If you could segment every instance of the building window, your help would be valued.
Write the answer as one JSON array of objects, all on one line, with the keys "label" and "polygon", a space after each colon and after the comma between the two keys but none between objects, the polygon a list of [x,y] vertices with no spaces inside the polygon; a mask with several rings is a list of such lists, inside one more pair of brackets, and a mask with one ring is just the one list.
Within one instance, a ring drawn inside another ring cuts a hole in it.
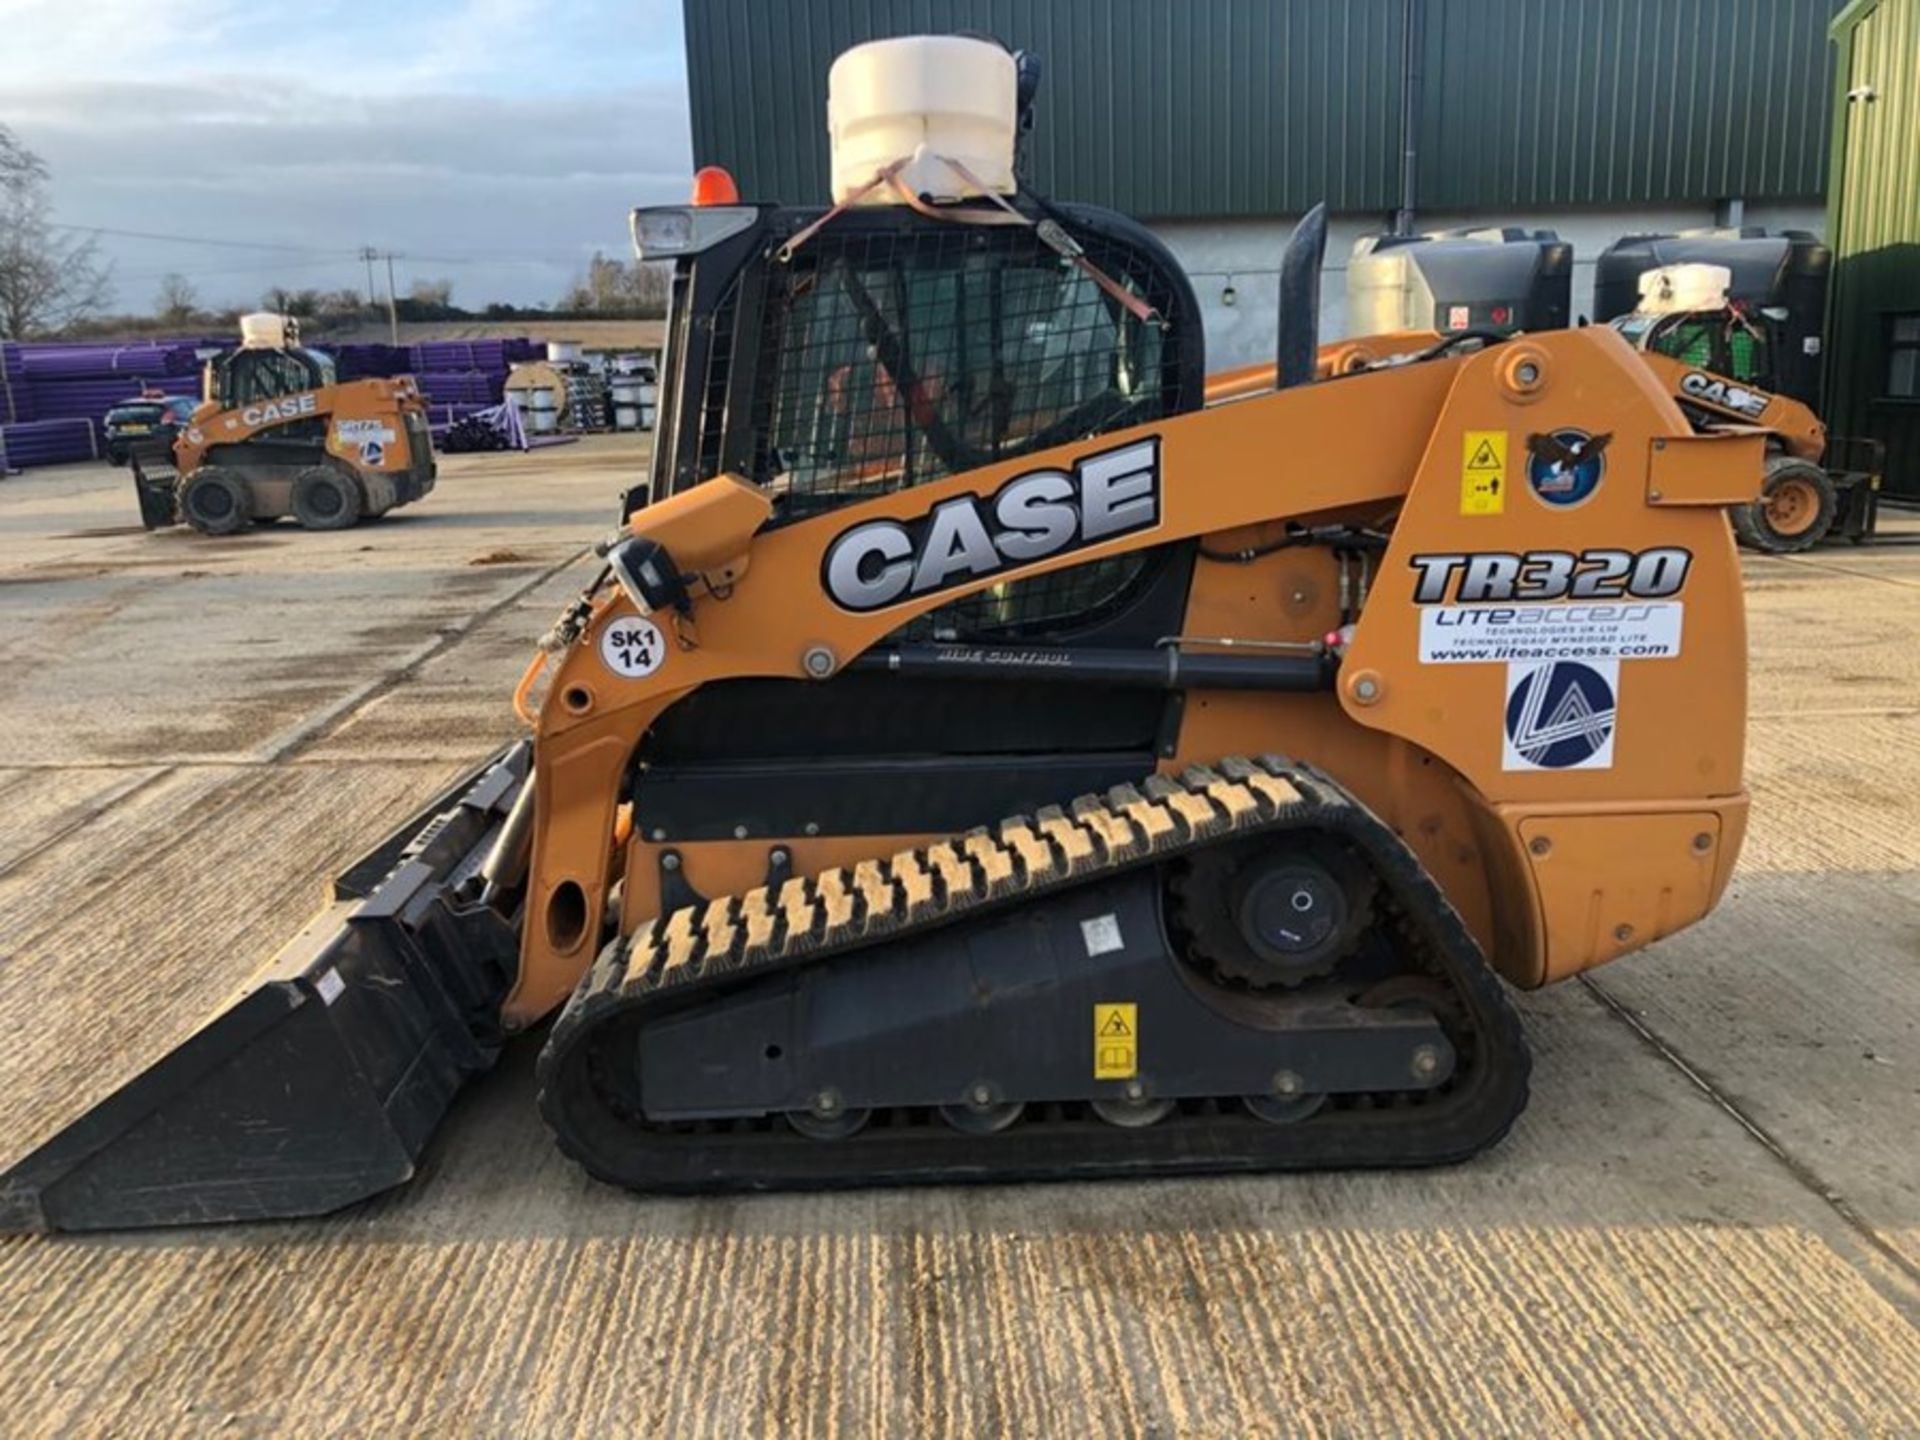
[{"label": "building window", "polygon": [[1885,396],[1894,399],[1920,400],[1920,311],[1889,315]]}]

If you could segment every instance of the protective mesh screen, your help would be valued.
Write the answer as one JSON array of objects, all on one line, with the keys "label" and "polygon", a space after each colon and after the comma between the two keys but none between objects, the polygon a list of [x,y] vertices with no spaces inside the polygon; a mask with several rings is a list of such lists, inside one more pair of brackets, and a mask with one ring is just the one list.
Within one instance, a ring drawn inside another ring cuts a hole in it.
[{"label": "protective mesh screen", "polygon": [[[714,344],[702,393],[701,473],[742,469],[775,496],[777,524],[1084,437],[1162,418],[1179,405],[1179,333],[1135,316],[1027,228],[937,225],[885,230],[828,225],[787,262],[749,268],[716,311]],[[945,638],[1032,631],[1099,612],[1123,598],[1144,572],[1146,557],[1127,555],[992,588],[925,617],[902,633]],[[1083,237],[1089,260],[1162,314],[1175,303],[1158,269],[1132,249]],[[753,380],[743,396],[732,372],[751,363]],[[741,288],[764,281],[764,292],[748,301]]]},{"label": "protective mesh screen", "polygon": [[1678,322],[1657,338],[1653,348],[1689,364],[1745,382],[1754,382],[1771,378],[1765,337],[1735,321],[1718,315]]}]

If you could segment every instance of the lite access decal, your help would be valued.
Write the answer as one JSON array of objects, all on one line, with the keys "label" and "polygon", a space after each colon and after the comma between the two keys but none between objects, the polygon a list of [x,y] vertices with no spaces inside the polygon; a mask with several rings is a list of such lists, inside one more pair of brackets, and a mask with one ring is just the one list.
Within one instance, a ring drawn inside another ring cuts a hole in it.
[{"label": "lite access decal", "polygon": [[1425,607],[1420,611],[1420,663],[1425,664],[1509,663],[1560,660],[1676,659],[1681,655],[1685,606],[1677,601],[1617,602]]},{"label": "lite access decal", "polygon": [[1151,437],[1078,459],[1071,472],[1047,468],[1014,477],[991,496],[965,495],[937,504],[927,516],[912,520],[869,520],[853,526],[830,542],[822,564],[822,584],[831,598],[848,611],[868,612],[958,586],[1007,570],[1157,526],[1162,516],[1158,437]]},{"label": "lite access decal", "polygon": [[1508,770],[1611,769],[1617,712],[1618,661],[1575,662],[1511,665],[1507,674],[1507,696],[1504,719],[1503,767]]},{"label": "lite access decal", "polygon": [[1689,550],[1662,547],[1640,552],[1613,550],[1458,553],[1415,555],[1410,562],[1417,575],[1414,599],[1420,610],[1419,660],[1423,664],[1532,663],[1568,660],[1672,659],[1681,656],[1685,606],[1679,598],[1692,562]]}]

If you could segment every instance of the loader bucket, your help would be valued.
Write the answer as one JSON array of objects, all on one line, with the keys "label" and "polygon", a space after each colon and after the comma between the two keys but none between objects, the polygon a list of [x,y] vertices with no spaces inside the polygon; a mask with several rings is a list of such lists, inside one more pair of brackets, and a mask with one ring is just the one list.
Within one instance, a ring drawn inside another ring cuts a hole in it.
[{"label": "loader bucket", "polygon": [[170,471],[150,474],[142,463],[141,449],[137,446],[129,452],[129,465],[143,527],[150,531],[178,524],[177,492],[178,476]]},{"label": "loader bucket", "polygon": [[239,996],[174,1050],[0,1176],[0,1229],[77,1231],[304,1216],[324,1213],[402,1183],[462,1083],[491,1065],[498,1051],[496,1015],[518,962],[517,929],[507,916],[471,899],[474,876],[528,776],[529,746],[522,741],[450,789],[337,880],[334,900]]}]

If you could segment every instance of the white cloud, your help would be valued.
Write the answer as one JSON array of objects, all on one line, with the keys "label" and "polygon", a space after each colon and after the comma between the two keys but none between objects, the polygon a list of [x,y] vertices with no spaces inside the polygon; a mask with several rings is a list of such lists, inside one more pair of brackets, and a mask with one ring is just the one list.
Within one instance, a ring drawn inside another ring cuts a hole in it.
[{"label": "white cloud", "polygon": [[366,243],[427,258],[400,269],[452,278],[461,301],[551,301],[594,248],[623,252],[627,209],[682,194],[691,163],[677,5],[668,0],[606,5],[497,0],[406,7],[314,0],[296,7],[238,5],[225,0],[169,0],[165,6],[0,0],[0,31],[25,40],[0,55],[0,117],[51,164],[57,217],[69,223],[169,234],[271,242],[339,253],[337,259],[103,237],[126,308],[144,308],[163,270],[187,271],[208,301],[254,299],[269,284],[364,285],[365,269],[349,252]]}]

